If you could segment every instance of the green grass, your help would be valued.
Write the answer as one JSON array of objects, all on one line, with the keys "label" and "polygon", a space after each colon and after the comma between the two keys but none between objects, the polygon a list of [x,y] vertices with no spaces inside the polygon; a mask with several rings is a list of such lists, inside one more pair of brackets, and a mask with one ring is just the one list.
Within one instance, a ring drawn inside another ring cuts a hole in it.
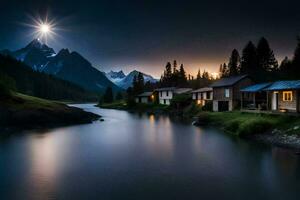
[{"label": "green grass", "polygon": [[207,124],[214,124],[223,128],[225,131],[235,135],[242,136],[248,136],[252,134],[260,134],[276,129],[283,131],[290,134],[299,134],[300,130],[294,130],[293,127],[300,126],[300,118],[298,117],[278,115],[264,114],[243,113],[238,111],[233,112],[202,112],[198,114],[198,119],[201,120]]},{"label": "green grass", "polygon": [[149,112],[166,111],[168,110],[169,106],[158,104],[148,104],[138,103],[133,106],[129,107],[126,102],[127,101],[122,100],[120,101],[116,101],[112,103],[107,103],[99,105],[99,107],[103,108],[112,109],[126,110],[144,112]]},{"label": "green grass", "polygon": [[127,105],[125,101],[123,100],[119,100],[121,101],[117,101],[110,103],[104,103],[98,106],[102,108],[113,109],[125,110],[127,109]]},{"label": "green grass", "polygon": [[43,99],[26,95],[18,93],[12,93],[10,97],[6,98],[0,100],[2,104],[2,105],[6,105],[8,107],[12,107],[16,110],[31,109],[46,109],[50,110],[57,109],[61,109],[65,107],[64,104],[57,102]]}]

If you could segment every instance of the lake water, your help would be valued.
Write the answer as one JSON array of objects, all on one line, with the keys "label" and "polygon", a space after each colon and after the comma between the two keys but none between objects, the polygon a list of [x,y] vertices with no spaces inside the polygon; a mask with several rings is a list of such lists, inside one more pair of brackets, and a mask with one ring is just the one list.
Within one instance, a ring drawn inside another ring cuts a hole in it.
[{"label": "lake water", "polygon": [[100,109],[88,104],[78,105],[89,111],[101,114],[105,121],[98,121],[91,124],[73,126],[44,131],[32,131],[22,134],[0,137],[0,199],[6,200],[13,199],[71,199],[152,199],[181,199],[185,200],[194,199],[300,199],[300,157],[288,151],[230,137],[225,134],[213,129],[204,129],[173,121],[167,116],[140,115],[116,110]]}]

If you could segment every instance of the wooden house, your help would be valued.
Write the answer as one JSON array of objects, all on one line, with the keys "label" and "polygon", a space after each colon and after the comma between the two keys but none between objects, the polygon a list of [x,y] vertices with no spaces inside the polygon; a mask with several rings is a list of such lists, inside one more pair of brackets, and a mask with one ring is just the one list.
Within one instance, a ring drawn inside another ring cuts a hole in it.
[{"label": "wooden house", "polygon": [[210,87],[205,87],[203,88],[199,88],[201,89],[194,90],[190,93],[192,93],[192,99],[199,105],[203,106],[208,102],[213,100],[213,89]]},{"label": "wooden house", "polygon": [[180,88],[172,87],[168,87],[166,88],[161,88],[154,90],[159,93],[158,94],[159,103],[162,104],[166,105],[170,105],[171,101],[174,97],[175,95],[180,94],[188,93],[192,91],[192,89],[190,88]]},{"label": "wooden house", "polygon": [[213,88],[213,111],[231,111],[239,106],[241,101],[241,91],[240,93],[241,88],[244,88],[254,83],[253,82],[248,75],[241,75],[239,76],[234,76],[226,78],[223,78],[217,81],[210,86]]},{"label": "wooden house", "polygon": [[154,101],[154,94],[151,92],[145,92],[141,94],[140,94],[135,97],[135,102],[138,103],[145,103],[145,104],[149,103],[153,103]]},{"label": "wooden house", "polygon": [[259,83],[261,84],[256,84],[248,86],[249,87],[243,88],[241,90],[241,109],[244,110],[268,110],[268,104],[267,91],[264,90],[271,85],[273,84],[271,83]]},{"label": "wooden house", "polygon": [[267,92],[268,103],[268,107],[270,111],[288,112],[299,113],[300,111],[300,80],[295,80],[297,81],[279,81],[275,82],[268,87],[263,90]]}]

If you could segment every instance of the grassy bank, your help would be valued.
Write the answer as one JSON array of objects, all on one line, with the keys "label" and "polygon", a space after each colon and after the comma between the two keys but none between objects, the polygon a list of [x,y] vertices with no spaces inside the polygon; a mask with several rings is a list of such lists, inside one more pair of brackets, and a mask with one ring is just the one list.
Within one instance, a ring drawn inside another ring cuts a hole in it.
[{"label": "grassy bank", "polygon": [[169,110],[169,106],[158,104],[145,104],[139,103],[141,104],[135,104],[130,106],[129,107],[125,101],[115,101],[117,102],[110,103],[106,103],[99,105],[98,106],[102,108],[112,109],[125,110],[137,112],[141,112],[156,113],[167,113]]},{"label": "grassy bank", "polygon": [[10,130],[15,129],[17,130],[22,129],[41,128],[45,128],[68,125],[84,123],[89,123],[101,117],[92,113],[86,112],[81,109],[68,106],[62,103],[47,100],[25,95],[17,93],[12,93],[10,96],[0,97],[0,128]]},{"label": "grassy bank", "polygon": [[262,114],[244,113],[237,111],[233,112],[202,112],[197,114],[197,123],[200,125],[205,125],[209,124],[212,125],[216,125],[224,130],[229,133],[239,136],[248,136],[270,132],[275,131],[273,130],[280,132],[284,134],[300,134],[300,118],[298,117],[282,115]]}]

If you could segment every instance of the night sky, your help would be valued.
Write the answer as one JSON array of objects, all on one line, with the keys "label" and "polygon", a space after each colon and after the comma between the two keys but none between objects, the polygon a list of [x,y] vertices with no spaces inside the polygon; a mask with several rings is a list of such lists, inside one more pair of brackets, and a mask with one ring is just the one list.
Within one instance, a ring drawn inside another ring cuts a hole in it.
[{"label": "night sky", "polygon": [[13,50],[23,47],[34,38],[31,33],[35,30],[23,24],[33,23],[30,16],[44,18],[48,12],[49,18],[55,20],[58,35],[48,41],[48,45],[52,47],[57,51],[63,48],[68,48],[73,51],[77,51],[92,62],[94,66],[103,71],[123,69],[126,73],[133,69],[137,69],[155,76],[159,77],[167,61],[177,59],[179,63],[184,63],[188,72],[195,74],[199,67],[212,72],[217,72],[220,64],[226,61],[233,48],[237,48],[239,52],[250,39],[256,43],[261,36],[267,37],[279,61],[286,55],[291,57],[296,45],[296,37],[300,31],[300,3],[285,0],[280,2],[259,0],[243,1],[178,1],[174,0],[170,1],[165,0],[158,1],[152,0],[140,1],[88,1],[46,0],[42,1],[11,0],[0,3],[0,49],[7,48]]}]

